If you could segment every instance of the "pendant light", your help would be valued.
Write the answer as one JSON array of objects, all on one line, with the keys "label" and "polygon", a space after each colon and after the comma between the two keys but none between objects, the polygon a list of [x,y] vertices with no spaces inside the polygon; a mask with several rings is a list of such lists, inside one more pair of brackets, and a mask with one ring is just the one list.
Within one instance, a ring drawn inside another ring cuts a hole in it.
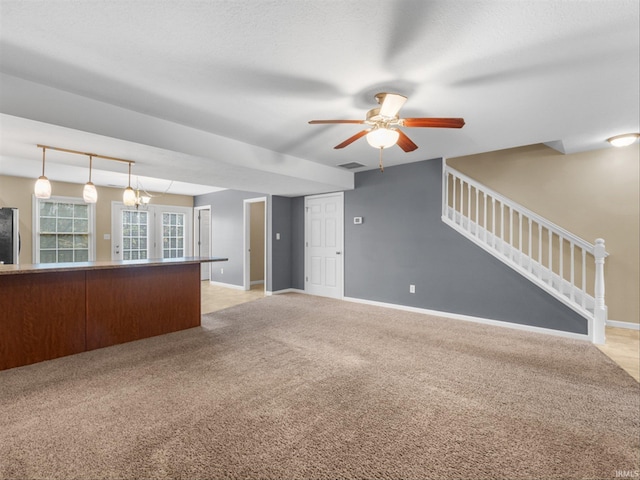
[{"label": "pendant light", "polygon": [[123,202],[125,206],[136,206],[136,195],[134,191],[131,186],[131,163],[129,163],[129,174],[128,187],[124,190],[123,197]]},{"label": "pendant light", "polygon": [[98,193],[97,195],[97,190],[95,186],[91,180],[92,168],[92,155],[89,155],[90,163],[89,177],[89,181],[85,185],[83,191],[83,198],[85,202],[90,204],[97,203]]},{"label": "pendant light", "polygon": [[46,148],[43,147],[42,170],[42,174],[36,182],[34,192],[36,198],[43,199],[47,199],[51,197],[51,185],[47,177],[44,175],[45,171],[45,156]]}]

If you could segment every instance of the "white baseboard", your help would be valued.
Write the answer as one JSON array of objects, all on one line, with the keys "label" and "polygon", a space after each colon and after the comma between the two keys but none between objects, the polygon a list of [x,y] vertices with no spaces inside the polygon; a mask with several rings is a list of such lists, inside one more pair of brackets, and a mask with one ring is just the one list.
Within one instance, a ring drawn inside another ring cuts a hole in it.
[{"label": "white baseboard", "polygon": [[253,280],[255,281],[251,281],[250,284],[251,285],[264,284],[264,280]]},{"label": "white baseboard", "polygon": [[225,283],[221,282],[213,281],[210,280],[210,284],[223,287],[228,288],[239,290],[243,290],[244,292],[244,286],[232,284]]},{"label": "white baseboard", "polygon": [[588,334],[580,334],[527,325],[517,324],[500,320],[489,319],[460,314],[400,305],[361,299],[350,297],[343,297],[345,301],[383,307],[387,308],[448,318],[508,328],[524,331],[547,334],[578,340],[590,341]]},{"label": "white baseboard", "polygon": [[606,326],[634,330],[639,330],[640,332],[640,324],[635,323],[618,321],[612,320],[607,320],[606,322]]},{"label": "white baseboard", "polygon": [[276,291],[266,291],[266,296],[276,295],[290,293],[300,293],[305,294],[307,293],[303,290],[292,288],[287,288],[289,289],[284,289]]}]

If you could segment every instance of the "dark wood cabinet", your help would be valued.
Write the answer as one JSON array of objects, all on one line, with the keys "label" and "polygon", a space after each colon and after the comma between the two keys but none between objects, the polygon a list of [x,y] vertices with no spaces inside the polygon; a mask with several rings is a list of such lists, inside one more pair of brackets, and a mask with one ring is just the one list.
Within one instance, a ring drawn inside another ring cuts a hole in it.
[{"label": "dark wood cabinet", "polygon": [[120,262],[97,262],[65,267],[36,265],[30,266],[3,265],[0,271],[0,370],[7,369],[94,349],[200,326],[200,263],[207,261],[226,261],[218,258],[193,258],[179,261],[150,261],[127,264]]}]

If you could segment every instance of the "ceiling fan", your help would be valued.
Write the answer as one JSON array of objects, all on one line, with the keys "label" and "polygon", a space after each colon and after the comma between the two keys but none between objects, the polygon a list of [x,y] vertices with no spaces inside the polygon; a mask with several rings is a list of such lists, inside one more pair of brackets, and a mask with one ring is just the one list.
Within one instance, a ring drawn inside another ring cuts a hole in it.
[{"label": "ceiling fan", "polygon": [[383,171],[382,160],[382,150],[397,144],[403,151],[408,152],[415,151],[418,147],[399,127],[450,128],[462,128],[465,123],[463,118],[399,118],[399,111],[408,98],[399,94],[382,92],[374,95],[380,106],[368,111],[364,120],[311,120],[308,124],[363,124],[369,127],[361,131],[334,147],[336,149],[342,149],[365,135],[369,145],[380,149],[380,167]]}]

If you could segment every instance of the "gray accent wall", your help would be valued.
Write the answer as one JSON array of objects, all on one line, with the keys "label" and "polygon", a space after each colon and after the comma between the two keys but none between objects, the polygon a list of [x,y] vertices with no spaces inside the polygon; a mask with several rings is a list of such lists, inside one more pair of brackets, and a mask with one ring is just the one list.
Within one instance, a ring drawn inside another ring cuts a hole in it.
[{"label": "gray accent wall", "polygon": [[305,290],[304,273],[304,224],[305,218],[304,203],[304,197],[296,197],[292,199],[291,210],[292,241],[291,248],[291,288]]},{"label": "gray accent wall", "polygon": [[272,221],[271,226],[271,241],[272,249],[271,262],[268,267],[271,277],[270,291],[277,291],[291,288],[291,247],[292,243],[291,222],[292,218],[291,213],[291,209],[292,199],[287,197],[273,196],[271,204],[272,212],[271,217]]},{"label": "gray accent wall", "polygon": [[[356,174],[356,189],[345,192],[345,296],[375,301],[511,322],[521,324],[583,334],[587,334],[587,321],[582,317],[443,223],[441,217],[442,159],[419,162],[386,168],[384,172],[373,170]],[[363,217],[362,225],[354,225],[353,220],[356,216]],[[415,285],[416,293],[409,293],[409,284]]]}]

